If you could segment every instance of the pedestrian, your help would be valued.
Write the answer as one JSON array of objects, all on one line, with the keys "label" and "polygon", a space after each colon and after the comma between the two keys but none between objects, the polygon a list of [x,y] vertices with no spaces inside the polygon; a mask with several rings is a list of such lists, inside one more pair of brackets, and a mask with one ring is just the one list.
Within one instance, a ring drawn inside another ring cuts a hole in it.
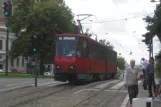
[{"label": "pedestrian", "polygon": [[146,61],[143,57],[141,61],[143,62],[141,62],[143,74],[144,78],[143,82],[143,86],[144,90],[147,90],[147,85],[145,75],[146,68],[148,64],[147,59]]},{"label": "pedestrian", "polygon": [[130,67],[126,69],[124,73],[125,73],[124,76],[124,84],[126,88],[127,86],[130,101],[130,106],[132,107],[132,99],[137,97],[139,91],[138,86],[138,69],[134,68],[135,66],[135,60],[131,60],[130,63]]},{"label": "pedestrian", "polygon": [[156,57],[156,61],[154,73],[154,77],[155,79],[154,78],[156,86],[155,95],[155,101],[161,101],[161,98],[159,97],[161,89],[161,56],[157,56],[159,57]]},{"label": "pedestrian", "polygon": [[145,74],[148,86],[149,96],[150,97],[154,96],[153,95],[152,90],[152,84],[154,88],[154,92],[155,94],[155,89],[156,89],[155,85],[154,76],[154,59],[152,56],[149,61],[149,63],[146,69],[146,70]]}]

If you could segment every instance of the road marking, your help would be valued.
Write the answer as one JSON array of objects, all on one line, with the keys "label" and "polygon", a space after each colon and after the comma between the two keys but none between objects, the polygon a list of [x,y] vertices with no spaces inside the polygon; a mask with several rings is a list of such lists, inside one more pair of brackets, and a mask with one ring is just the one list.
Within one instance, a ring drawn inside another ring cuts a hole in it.
[{"label": "road marking", "polygon": [[[122,104],[120,107],[126,107],[129,100],[129,95],[127,95]],[[138,81],[138,86],[141,82],[142,81]]]},{"label": "road marking", "polygon": [[0,92],[7,91],[20,88],[28,86],[32,86],[30,85],[23,85],[15,87],[5,89],[1,89]]},{"label": "road marking", "polygon": [[127,104],[129,100],[129,95],[127,95],[122,104],[120,107],[126,107]]},{"label": "road marking", "polygon": [[85,89],[83,90],[94,91],[99,91],[101,90],[95,89]]},{"label": "road marking", "polygon": [[67,82],[60,82],[59,84],[59,82],[55,84],[46,85],[50,87],[60,85],[69,83]]},{"label": "road marking", "polygon": [[58,82],[51,82],[47,83],[38,85],[39,86],[44,86],[45,85],[57,83]]},{"label": "road marking", "polygon": [[124,82],[121,82],[115,85],[108,89],[116,89],[116,90],[121,88],[124,84]]},{"label": "road marking", "polygon": [[77,94],[85,90],[83,89],[74,93],[72,94]]},{"label": "road marking", "polygon": [[[41,86],[51,84],[55,82],[56,83],[58,82],[56,81],[50,81],[46,82],[41,82],[36,84],[39,86]],[[30,84],[33,85],[35,84]]]},{"label": "road marking", "polygon": [[[105,91],[109,91],[116,92],[120,90],[103,90]],[[120,91],[126,93],[129,91],[126,90],[122,90],[124,91]]]},{"label": "road marking", "polygon": [[[33,83],[35,81],[31,81],[29,82],[16,83],[14,84],[4,85],[8,87],[9,86],[19,85],[29,83]],[[47,82],[47,79],[46,81],[42,80],[38,81],[41,82]]]},{"label": "road marking", "polygon": [[19,85],[29,83],[35,82],[33,81],[31,82],[25,82],[13,84],[5,85],[6,86],[10,86]]},{"label": "road marking", "polygon": [[110,85],[111,83],[115,83],[121,81],[119,80],[113,80],[115,81],[110,81],[100,85],[99,85],[94,88],[102,89],[100,88],[104,88]]},{"label": "road marking", "polygon": [[73,95],[80,93],[84,91],[101,91],[97,89],[83,89],[78,91],[72,94],[75,94]]}]

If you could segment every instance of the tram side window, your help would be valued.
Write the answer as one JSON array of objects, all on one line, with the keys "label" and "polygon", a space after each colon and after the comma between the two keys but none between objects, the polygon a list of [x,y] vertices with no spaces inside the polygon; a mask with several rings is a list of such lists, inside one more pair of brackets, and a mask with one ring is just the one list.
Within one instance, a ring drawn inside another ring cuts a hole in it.
[{"label": "tram side window", "polygon": [[101,60],[105,59],[104,58],[104,51],[101,47]]},{"label": "tram side window", "polygon": [[77,55],[80,57],[82,57],[82,47],[81,40],[79,38],[78,49]]},{"label": "tram side window", "polygon": [[97,50],[97,59],[99,59],[100,55],[100,50],[98,45]]},{"label": "tram side window", "polygon": [[106,57],[107,62],[109,59],[109,50],[107,50]]},{"label": "tram side window", "polygon": [[82,57],[88,57],[88,47],[87,40],[82,40],[84,39],[81,40],[80,38],[80,42],[81,46],[80,45]]},{"label": "tram side window", "polygon": [[93,56],[93,54],[92,51],[93,53],[92,48],[92,44],[93,43],[89,42],[89,58],[92,58]]},{"label": "tram side window", "polygon": [[109,51],[109,62],[111,62],[111,51]]},{"label": "tram side window", "polygon": [[114,58],[113,55],[114,57],[114,52],[112,50],[111,55],[111,62],[114,63]]}]

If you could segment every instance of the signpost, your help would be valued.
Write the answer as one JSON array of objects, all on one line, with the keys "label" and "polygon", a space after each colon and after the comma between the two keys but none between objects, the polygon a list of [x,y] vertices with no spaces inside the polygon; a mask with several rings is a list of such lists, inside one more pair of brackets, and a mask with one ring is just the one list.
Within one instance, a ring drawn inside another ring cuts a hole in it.
[{"label": "signpost", "polygon": [[33,58],[34,71],[34,79],[35,83],[34,84],[36,88],[37,86],[37,70],[36,72],[37,64],[37,55],[34,55]]},{"label": "signpost", "polygon": [[3,15],[5,16],[6,20],[6,28],[7,26],[6,35],[6,55],[5,68],[5,76],[8,76],[8,53],[9,55],[8,49],[9,35],[9,26],[10,28],[9,23],[9,17],[13,16],[12,15],[12,6],[11,1],[6,1],[8,2],[4,2],[3,10],[4,8]]}]

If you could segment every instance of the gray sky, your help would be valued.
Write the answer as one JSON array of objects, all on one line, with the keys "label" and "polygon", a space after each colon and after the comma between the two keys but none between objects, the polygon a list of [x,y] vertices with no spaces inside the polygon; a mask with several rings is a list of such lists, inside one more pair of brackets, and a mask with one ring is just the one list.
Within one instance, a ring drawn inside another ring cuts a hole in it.
[{"label": "gray sky", "polygon": [[[146,27],[146,23],[141,19],[145,17],[145,15],[150,14],[152,16],[157,3],[151,3],[150,0],[99,0],[65,0],[67,5],[70,7],[75,15],[80,14],[92,14],[96,16],[98,18],[92,17],[91,17],[81,22],[85,24],[82,24],[84,28],[90,28],[90,31],[95,33],[98,35],[98,39],[106,39],[110,41],[114,46],[116,51],[119,53],[121,53],[124,58],[129,62],[130,59],[135,59],[138,65],[139,62],[140,64],[140,60],[143,56],[144,57],[148,60],[148,55],[147,46],[143,43],[141,42],[143,38],[142,35],[143,34],[147,32],[145,28]],[[154,55],[158,52],[161,47],[157,37],[155,37],[154,40],[155,41],[154,46]],[[118,21],[107,22],[101,23],[92,23],[88,20],[92,20],[94,22],[109,21],[114,20],[118,20]],[[124,19],[126,18],[130,18],[132,19],[123,20],[119,20],[120,19]],[[130,51],[134,53],[133,54],[129,56]],[[134,17],[137,16],[136,18],[132,18],[130,17]],[[95,37],[96,36],[91,37],[94,39]]]}]

